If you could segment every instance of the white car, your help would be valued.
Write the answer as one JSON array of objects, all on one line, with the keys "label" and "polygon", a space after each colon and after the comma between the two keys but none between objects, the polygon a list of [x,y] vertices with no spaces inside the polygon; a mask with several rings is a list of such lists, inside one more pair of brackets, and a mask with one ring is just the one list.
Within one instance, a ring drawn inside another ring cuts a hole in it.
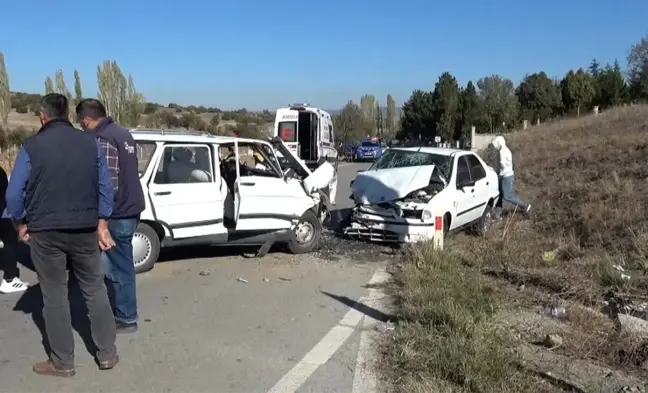
[{"label": "white car", "polygon": [[444,232],[471,227],[482,233],[488,229],[492,216],[492,209],[499,198],[498,175],[477,155],[469,151],[445,148],[427,147],[399,148],[391,147],[366,171],[360,171],[351,185],[352,195],[355,205],[343,231],[350,236],[376,242],[399,243],[410,243],[434,238],[436,216],[443,216]]},{"label": "white car", "polygon": [[[134,264],[138,273],[152,269],[162,248],[184,245],[260,245],[259,256],[264,255],[274,243],[285,243],[291,253],[307,253],[317,247],[320,240],[323,220],[329,207],[328,190],[335,175],[333,166],[325,162],[312,172],[304,165],[299,163],[281,142],[218,136],[192,131],[135,130],[130,130],[137,144],[140,177],[146,200],[146,209],[141,216],[141,220],[133,239]],[[275,148],[294,162],[291,169],[283,172],[275,155]]]}]

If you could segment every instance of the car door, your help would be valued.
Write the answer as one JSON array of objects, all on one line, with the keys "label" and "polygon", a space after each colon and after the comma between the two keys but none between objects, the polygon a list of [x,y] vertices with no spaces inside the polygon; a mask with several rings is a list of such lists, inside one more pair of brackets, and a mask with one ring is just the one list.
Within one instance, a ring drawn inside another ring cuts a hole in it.
[{"label": "car door", "polygon": [[484,208],[488,202],[489,198],[489,193],[490,181],[487,177],[486,170],[480,160],[475,154],[470,153],[465,155],[469,166],[471,178],[475,183],[474,190],[475,190],[474,194],[475,198],[473,207],[477,212],[477,218],[482,216]]},{"label": "car door", "polygon": [[217,234],[224,232],[223,219],[223,198],[220,188],[220,176],[214,163],[213,147],[205,144],[165,144],[163,152],[148,188],[149,196],[153,206],[154,215],[156,220],[168,227],[174,239],[178,239]]},{"label": "car door", "polygon": [[[236,174],[237,178],[234,184],[235,220],[235,229],[243,231],[258,230],[278,230],[290,228],[314,202],[305,192],[299,181],[292,179],[285,179],[270,144],[263,142],[244,142],[236,141],[235,145],[236,159]],[[255,153],[260,154],[266,165],[251,162],[250,155],[254,158]]]},{"label": "car door", "polygon": [[474,207],[476,198],[475,197],[476,190],[474,185],[470,185],[471,179],[469,164],[464,155],[457,157],[457,167],[455,183],[456,191],[456,196],[455,200],[456,206],[456,212],[455,225],[452,227],[462,226],[476,219],[479,214]]}]

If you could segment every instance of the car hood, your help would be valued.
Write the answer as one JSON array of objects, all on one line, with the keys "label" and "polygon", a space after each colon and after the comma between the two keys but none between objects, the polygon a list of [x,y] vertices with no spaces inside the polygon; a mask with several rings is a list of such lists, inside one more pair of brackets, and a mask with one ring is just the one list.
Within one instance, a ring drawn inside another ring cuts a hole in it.
[{"label": "car hood", "polygon": [[352,185],[352,193],[355,201],[364,204],[376,204],[401,199],[414,191],[424,188],[429,184],[436,165],[427,165],[425,166],[407,167],[376,170],[371,170],[359,173]]}]

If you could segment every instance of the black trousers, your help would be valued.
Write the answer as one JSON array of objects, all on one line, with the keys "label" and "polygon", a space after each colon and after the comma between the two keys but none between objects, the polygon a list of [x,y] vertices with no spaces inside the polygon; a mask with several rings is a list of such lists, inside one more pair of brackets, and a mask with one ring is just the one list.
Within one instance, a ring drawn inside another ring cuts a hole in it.
[{"label": "black trousers", "polygon": [[52,231],[32,232],[30,240],[31,255],[43,295],[45,328],[51,351],[51,360],[58,369],[74,369],[74,342],[68,293],[68,278],[67,263],[71,265],[88,309],[92,338],[98,350],[96,356],[99,361],[113,360],[116,355],[116,325],[104,281],[105,271],[100,255],[96,230],[85,231]]},{"label": "black trousers", "polygon": [[4,244],[2,251],[0,253],[0,269],[3,270],[3,277],[6,281],[10,281],[19,276],[17,247],[18,245],[17,233],[12,221],[9,219],[0,219],[0,239]]}]

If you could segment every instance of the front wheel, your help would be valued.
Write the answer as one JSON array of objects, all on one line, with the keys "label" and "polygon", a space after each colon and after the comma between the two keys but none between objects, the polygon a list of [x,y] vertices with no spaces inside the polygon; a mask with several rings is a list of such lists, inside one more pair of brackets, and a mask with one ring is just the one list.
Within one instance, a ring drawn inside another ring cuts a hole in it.
[{"label": "front wheel", "polygon": [[318,245],[320,241],[322,233],[322,226],[316,214],[312,210],[308,210],[303,214],[294,230],[293,236],[293,240],[286,245],[291,254],[302,254],[312,252]]},{"label": "front wheel", "polygon": [[155,230],[148,224],[140,222],[133,236],[132,242],[133,250],[133,261],[135,266],[135,270],[137,274],[149,271],[153,268],[159,256],[161,246],[159,237]]}]

